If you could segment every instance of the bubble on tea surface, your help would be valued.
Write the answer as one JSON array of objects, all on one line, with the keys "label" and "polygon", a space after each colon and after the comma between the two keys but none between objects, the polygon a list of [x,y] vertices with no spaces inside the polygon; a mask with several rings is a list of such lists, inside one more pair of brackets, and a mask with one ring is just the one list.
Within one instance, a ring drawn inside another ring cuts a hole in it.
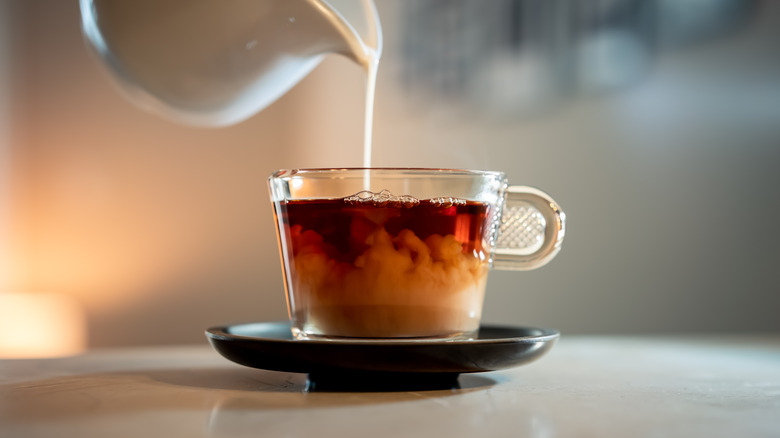
[{"label": "bubble on tea surface", "polygon": [[448,208],[454,206],[459,206],[466,205],[467,201],[463,199],[450,197],[437,197],[429,200],[428,201],[430,204],[436,207]]},{"label": "bubble on tea surface", "polygon": [[378,207],[410,208],[420,204],[420,200],[410,195],[403,195],[397,196],[388,190],[383,190],[377,193],[369,191],[362,191],[348,197],[344,197],[344,201],[350,204],[369,204]]}]

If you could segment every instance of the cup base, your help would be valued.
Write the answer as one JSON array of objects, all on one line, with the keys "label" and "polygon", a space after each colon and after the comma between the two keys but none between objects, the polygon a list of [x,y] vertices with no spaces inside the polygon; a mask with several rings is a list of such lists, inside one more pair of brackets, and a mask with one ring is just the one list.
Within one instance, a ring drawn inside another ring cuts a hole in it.
[{"label": "cup base", "polygon": [[302,330],[298,328],[292,327],[291,331],[294,339],[304,341],[338,341],[393,342],[416,341],[459,341],[476,339],[478,334],[477,330],[465,332],[448,333],[439,335],[423,336],[372,337],[348,336],[334,336]]}]

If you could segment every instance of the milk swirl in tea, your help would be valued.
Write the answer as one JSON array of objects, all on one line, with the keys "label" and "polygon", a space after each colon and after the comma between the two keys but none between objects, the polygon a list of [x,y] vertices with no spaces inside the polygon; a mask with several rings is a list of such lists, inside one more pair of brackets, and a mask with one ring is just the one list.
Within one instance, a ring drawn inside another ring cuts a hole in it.
[{"label": "milk swirl in tea", "polygon": [[277,204],[277,220],[281,228],[282,251],[286,252],[288,290],[294,327],[302,327],[300,335],[323,333],[333,336],[369,338],[455,336],[472,333],[478,328],[488,268],[489,249],[484,247],[483,238],[486,228],[490,226],[488,205],[482,203],[446,198],[419,200],[410,196],[397,197],[384,191],[379,194],[362,194],[339,199],[294,200]]}]

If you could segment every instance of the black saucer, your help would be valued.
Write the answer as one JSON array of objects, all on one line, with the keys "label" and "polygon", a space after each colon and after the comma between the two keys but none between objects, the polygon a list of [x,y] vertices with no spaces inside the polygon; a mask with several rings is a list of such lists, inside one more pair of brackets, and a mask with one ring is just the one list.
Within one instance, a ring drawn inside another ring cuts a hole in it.
[{"label": "black saucer", "polygon": [[341,388],[349,382],[362,387],[367,382],[372,382],[373,386],[386,382],[387,386],[397,390],[399,382],[416,387],[429,384],[436,387],[449,387],[456,385],[458,374],[501,370],[525,364],[537,359],[550,350],[559,336],[559,331],[538,328],[498,326],[481,326],[477,339],[469,340],[399,340],[395,341],[347,340],[294,340],[288,323],[264,322],[256,323],[213,327],[206,330],[206,336],[213,347],[224,357],[239,364],[260,369],[308,374],[310,384],[321,390],[332,386]]}]

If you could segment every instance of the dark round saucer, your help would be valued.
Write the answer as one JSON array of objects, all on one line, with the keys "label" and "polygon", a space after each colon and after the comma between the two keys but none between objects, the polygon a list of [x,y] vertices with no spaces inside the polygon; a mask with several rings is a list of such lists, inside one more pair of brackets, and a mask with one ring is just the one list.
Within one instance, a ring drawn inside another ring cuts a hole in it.
[{"label": "dark round saucer", "polygon": [[206,335],[210,343],[222,356],[241,365],[269,370],[309,374],[309,381],[321,388],[336,382],[386,382],[394,388],[401,382],[421,384],[428,381],[438,387],[454,383],[459,374],[501,370],[529,363],[549,351],[559,337],[559,331],[538,328],[488,325],[481,327],[477,338],[470,340],[306,340],[293,340],[289,323],[275,322],[255,323],[213,327],[206,330]]}]

